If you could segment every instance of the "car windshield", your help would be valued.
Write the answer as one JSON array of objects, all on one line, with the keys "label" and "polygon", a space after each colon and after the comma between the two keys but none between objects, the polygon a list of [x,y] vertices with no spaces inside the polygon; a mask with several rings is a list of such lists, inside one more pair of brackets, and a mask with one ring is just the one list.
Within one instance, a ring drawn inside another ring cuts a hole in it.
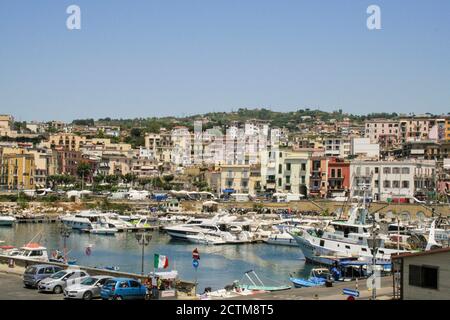
[{"label": "car windshield", "polygon": [[62,277],[68,273],[65,271],[60,271],[56,273],[49,277],[53,279],[58,279]]},{"label": "car windshield", "polygon": [[27,274],[35,274],[37,269],[36,267],[32,266],[31,266],[27,268],[25,272]]},{"label": "car windshield", "polygon": [[87,278],[80,283],[83,285],[94,285],[98,279],[90,277],[88,278]]}]

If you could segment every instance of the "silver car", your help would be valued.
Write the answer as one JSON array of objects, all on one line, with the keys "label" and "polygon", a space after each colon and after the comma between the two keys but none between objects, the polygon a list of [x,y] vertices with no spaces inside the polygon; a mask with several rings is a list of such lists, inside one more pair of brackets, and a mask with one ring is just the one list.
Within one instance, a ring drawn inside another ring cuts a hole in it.
[{"label": "silver car", "polygon": [[74,285],[83,281],[84,279],[89,277],[88,273],[82,270],[76,269],[68,269],[57,272],[51,276],[40,281],[38,285],[38,292],[52,292],[58,294],[63,293],[63,291],[67,286]]},{"label": "silver car", "polygon": [[78,299],[89,300],[100,297],[100,291],[102,287],[106,282],[108,280],[113,278],[109,276],[93,276],[84,279],[83,281],[78,284],[67,286],[64,292],[64,298],[71,299]]}]

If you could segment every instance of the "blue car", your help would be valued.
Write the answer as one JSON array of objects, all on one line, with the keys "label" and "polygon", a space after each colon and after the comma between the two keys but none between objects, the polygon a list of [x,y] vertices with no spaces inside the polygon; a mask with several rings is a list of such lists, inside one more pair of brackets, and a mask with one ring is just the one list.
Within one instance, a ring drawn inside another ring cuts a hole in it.
[{"label": "blue car", "polygon": [[133,300],[146,299],[147,295],[147,287],[143,285],[135,279],[127,278],[114,278],[107,281],[103,286],[100,293],[102,300]]},{"label": "blue car", "polygon": [[48,265],[42,264],[44,265],[32,265],[27,267],[23,275],[23,282],[25,287],[32,288],[36,288],[41,280],[49,277],[55,273],[59,271],[63,270],[63,268],[58,266]]}]

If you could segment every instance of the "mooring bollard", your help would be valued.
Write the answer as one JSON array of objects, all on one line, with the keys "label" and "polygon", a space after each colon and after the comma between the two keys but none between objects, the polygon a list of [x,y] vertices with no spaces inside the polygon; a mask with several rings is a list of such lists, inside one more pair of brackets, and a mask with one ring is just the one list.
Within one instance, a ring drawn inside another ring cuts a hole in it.
[{"label": "mooring bollard", "polygon": [[8,263],[8,267],[10,268],[14,268],[15,267],[15,263],[14,259],[9,259]]}]

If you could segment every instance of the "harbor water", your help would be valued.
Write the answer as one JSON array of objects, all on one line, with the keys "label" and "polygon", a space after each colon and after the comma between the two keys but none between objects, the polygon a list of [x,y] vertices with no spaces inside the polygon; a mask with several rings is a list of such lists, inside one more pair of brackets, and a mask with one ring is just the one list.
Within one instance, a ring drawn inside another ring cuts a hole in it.
[{"label": "harbor water", "polygon": [[[302,277],[309,275],[311,266],[306,264],[299,248],[271,245],[265,243],[211,246],[173,240],[166,234],[153,230],[151,243],[145,247],[144,265],[146,273],[153,271],[153,255],[157,253],[169,257],[169,270],[177,270],[181,279],[194,282],[196,278],[199,284],[199,292],[203,292],[204,288],[220,289],[236,280],[243,280],[244,272],[254,270],[265,285],[289,284],[289,274]],[[94,267],[117,266],[122,272],[141,273],[141,267],[142,247],[138,244],[134,233],[118,233],[112,236],[96,235],[78,232],[74,230],[67,240],[68,257],[77,259],[77,265]],[[59,223],[17,224],[12,227],[0,227],[0,240],[5,241],[5,245],[21,246],[32,240],[48,248],[49,254],[54,250],[62,250],[64,246],[64,241],[59,231],[61,227]],[[200,253],[200,260],[197,272],[193,266],[192,252],[196,247]],[[91,254],[87,254],[85,249],[91,245]],[[248,278],[244,282],[249,283]]]}]

